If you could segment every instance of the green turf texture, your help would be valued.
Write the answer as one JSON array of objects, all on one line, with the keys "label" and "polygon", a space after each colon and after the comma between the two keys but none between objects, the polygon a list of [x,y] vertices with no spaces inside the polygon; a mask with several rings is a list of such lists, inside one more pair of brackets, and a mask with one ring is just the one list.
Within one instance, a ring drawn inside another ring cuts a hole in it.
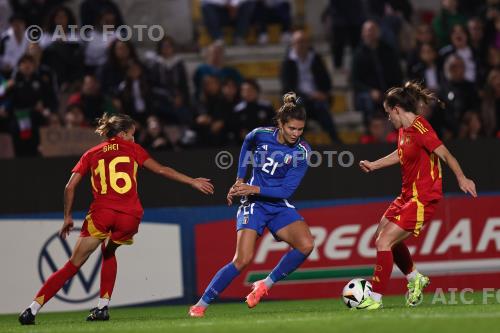
[{"label": "green turf texture", "polygon": [[[402,333],[433,332],[443,333],[450,332],[500,332],[500,299],[488,298],[489,304],[483,304],[482,293],[467,294],[467,300],[473,300],[473,305],[461,304],[452,305],[439,303],[431,304],[433,294],[427,295],[423,303],[417,308],[405,308],[403,297],[384,297],[384,309],[373,311],[348,310],[339,299],[302,301],[264,301],[252,310],[248,309],[245,303],[229,303],[212,305],[207,312],[205,318],[188,318],[187,314],[188,306],[174,306],[131,308],[112,308],[110,312],[111,318],[110,322],[84,322],[88,312],[39,313],[36,326],[21,326],[17,321],[17,315],[0,315],[0,332],[74,333],[81,332],[170,332],[218,332],[222,333],[253,332],[257,333],[274,332],[284,333],[297,332],[344,332],[355,333],[362,332],[373,333],[382,332],[386,333],[393,332]],[[445,296],[450,302],[450,295]]]}]

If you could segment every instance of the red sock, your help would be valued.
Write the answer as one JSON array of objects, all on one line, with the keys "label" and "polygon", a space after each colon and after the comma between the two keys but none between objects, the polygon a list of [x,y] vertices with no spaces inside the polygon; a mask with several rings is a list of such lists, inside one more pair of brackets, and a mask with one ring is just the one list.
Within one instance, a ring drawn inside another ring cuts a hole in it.
[{"label": "red sock", "polygon": [[107,255],[103,254],[101,271],[100,292],[100,297],[110,299],[113,291],[117,273],[117,261],[114,253],[111,255]]},{"label": "red sock", "polygon": [[68,261],[62,268],[55,272],[50,276],[42,287],[36,295],[35,301],[42,305],[46,303],[62,288],[66,281],[73,277],[77,273],[79,268]]},{"label": "red sock", "polygon": [[408,248],[404,242],[397,243],[392,249],[393,259],[394,257],[394,262],[403,274],[407,275],[412,272],[414,268],[414,264],[410,253]]},{"label": "red sock", "polygon": [[372,281],[373,291],[379,294],[383,294],[384,293],[390,278],[392,272],[393,266],[393,256],[392,251],[377,251],[377,258]]}]

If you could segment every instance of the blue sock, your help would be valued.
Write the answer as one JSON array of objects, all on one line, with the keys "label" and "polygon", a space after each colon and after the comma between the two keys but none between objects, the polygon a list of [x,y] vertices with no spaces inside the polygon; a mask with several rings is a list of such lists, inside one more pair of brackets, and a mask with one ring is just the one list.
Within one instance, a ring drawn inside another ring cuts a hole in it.
[{"label": "blue sock", "polygon": [[211,302],[217,298],[220,293],[224,291],[227,286],[238,276],[240,272],[237,269],[232,262],[231,262],[219,270],[215,275],[210,283],[207,287],[205,291],[200,300],[200,304],[208,306]]},{"label": "blue sock", "polygon": [[296,249],[292,249],[292,250],[285,254],[282,258],[278,264],[269,275],[273,282],[277,282],[283,279],[298,268],[306,259],[308,256],[302,253]]}]

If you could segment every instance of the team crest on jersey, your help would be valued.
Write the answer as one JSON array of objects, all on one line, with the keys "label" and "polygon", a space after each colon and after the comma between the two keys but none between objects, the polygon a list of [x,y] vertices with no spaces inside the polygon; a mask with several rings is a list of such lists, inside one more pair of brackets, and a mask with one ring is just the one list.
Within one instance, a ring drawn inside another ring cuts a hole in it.
[{"label": "team crest on jersey", "polygon": [[405,138],[405,144],[408,145],[411,143],[411,137],[410,135],[406,135]]},{"label": "team crest on jersey", "polygon": [[290,164],[290,163],[292,160],[292,156],[288,154],[286,154],[284,158],[284,163],[286,164]]},{"label": "team crest on jersey", "polygon": [[247,215],[245,215],[243,219],[243,223],[244,225],[248,224],[249,216]]}]

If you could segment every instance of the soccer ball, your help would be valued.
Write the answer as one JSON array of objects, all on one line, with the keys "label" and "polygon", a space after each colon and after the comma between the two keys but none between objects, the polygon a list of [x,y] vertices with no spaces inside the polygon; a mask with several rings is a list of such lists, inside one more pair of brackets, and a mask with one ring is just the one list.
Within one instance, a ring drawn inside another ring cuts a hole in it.
[{"label": "soccer ball", "polygon": [[343,289],[342,294],[342,298],[347,307],[351,308],[355,308],[367,297],[371,294],[372,290],[372,286],[370,282],[364,279],[360,278],[356,278],[348,282]]}]

